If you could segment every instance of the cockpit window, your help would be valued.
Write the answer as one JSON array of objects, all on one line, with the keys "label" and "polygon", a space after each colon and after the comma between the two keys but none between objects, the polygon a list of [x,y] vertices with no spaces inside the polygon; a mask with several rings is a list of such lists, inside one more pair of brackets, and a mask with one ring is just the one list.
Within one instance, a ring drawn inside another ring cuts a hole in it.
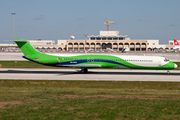
[{"label": "cockpit window", "polygon": [[166,58],[165,57],[164,61],[167,62],[170,60]]}]

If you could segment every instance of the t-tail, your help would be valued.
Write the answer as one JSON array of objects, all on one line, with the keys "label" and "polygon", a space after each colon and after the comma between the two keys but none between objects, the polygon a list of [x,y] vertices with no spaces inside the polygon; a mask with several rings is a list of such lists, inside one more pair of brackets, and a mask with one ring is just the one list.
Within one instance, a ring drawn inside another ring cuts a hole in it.
[{"label": "t-tail", "polygon": [[16,43],[23,53],[25,55],[23,57],[30,60],[34,60],[33,61],[38,58],[43,54],[41,53],[34,48],[29,42],[28,39],[14,39],[13,41]]},{"label": "t-tail", "polygon": [[175,38],[174,41],[174,45],[179,45],[179,44]]}]

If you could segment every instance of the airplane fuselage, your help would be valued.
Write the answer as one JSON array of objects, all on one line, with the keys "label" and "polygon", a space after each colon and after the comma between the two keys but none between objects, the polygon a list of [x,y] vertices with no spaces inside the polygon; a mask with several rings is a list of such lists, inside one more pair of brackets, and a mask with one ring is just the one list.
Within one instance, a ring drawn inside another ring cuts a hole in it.
[{"label": "airplane fuselage", "polygon": [[43,56],[39,58],[35,58],[33,61],[41,64],[54,66],[59,67],[71,67],[84,68],[82,67],[89,68],[120,68],[139,69],[150,69],[165,70],[169,70],[173,69],[177,67],[177,65],[167,59],[168,58],[153,56],[137,56],[119,55],[89,55],[85,54],[77,55],[70,54],[61,56],[62,55],[50,54],[44,54]]},{"label": "airplane fuselage", "polygon": [[177,65],[174,63],[168,60],[167,58],[155,56],[145,56],[117,55],[95,55],[83,54],[79,55],[71,54],[64,55],[58,54],[60,55],[52,54],[47,54],[38,52],[27,40],[28,39],[17,39],[15,40],[14,40],[23,53],[25,58],[29,60],[40,64],[52,66],[61,67],[70,67],[81,68],[82,72],[87,72],[87,69],[90,68],[120,68],[139,69],[146,69],[165,70],[169,70],[177,68]]}]

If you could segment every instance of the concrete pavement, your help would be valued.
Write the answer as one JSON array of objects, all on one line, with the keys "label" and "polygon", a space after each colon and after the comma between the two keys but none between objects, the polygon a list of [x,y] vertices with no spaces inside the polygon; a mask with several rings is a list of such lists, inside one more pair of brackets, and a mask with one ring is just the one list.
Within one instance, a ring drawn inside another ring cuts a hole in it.
[{"label": "concrete pavement", "polygon": [[154,70],[130,70],[102,69],[89,69],[89,72],[86,74],[81,74],[79,69],[14,69],[8,68],[10,69],[0,68],[0,79],[13,79],[20,80],[18,79],[29,80],[90,80],[109,81],[163,81],[176,82],[180,82],[180,71],[178,70],[171,70],[169,75],[168,73],[167,75],[167,71],[163,70],[158,71]]}]

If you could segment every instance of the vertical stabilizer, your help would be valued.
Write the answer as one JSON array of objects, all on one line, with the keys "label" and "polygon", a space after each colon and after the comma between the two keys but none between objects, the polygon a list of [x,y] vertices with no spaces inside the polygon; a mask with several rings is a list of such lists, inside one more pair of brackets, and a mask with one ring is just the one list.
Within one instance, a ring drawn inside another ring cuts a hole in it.
[{"label": "vertical stabilizer", "polygon": [[174,41],[174,45],[179,45],[179,44],[175,38]]},{"label": "vertical stabilizer", "polygon": [[13,41],[16,43],[21,50],[25,56],[32,56],[30,57],[34,56],[37,56],[41,54],[41,53],[36,50],[29,42],[28,39],[14,39]]}]

